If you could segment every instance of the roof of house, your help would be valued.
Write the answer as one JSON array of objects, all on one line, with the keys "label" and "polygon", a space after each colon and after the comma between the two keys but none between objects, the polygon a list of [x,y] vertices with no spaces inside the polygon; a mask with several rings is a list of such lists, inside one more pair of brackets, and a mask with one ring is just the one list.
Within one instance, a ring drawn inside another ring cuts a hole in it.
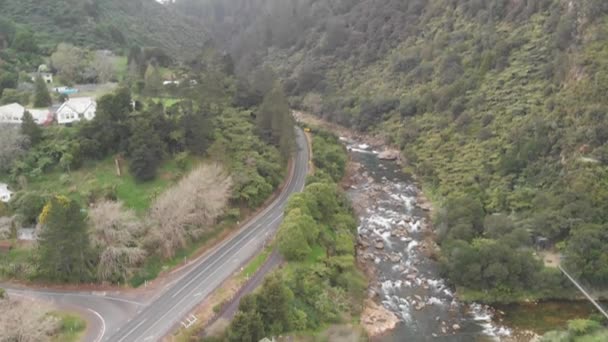
[{"label": "roof of house", "polygon": [[60,112],[66,107],[70,108],[73,111],[77,113],[84,113],[91,106],[96,104],[92,98],[88,97],[79,97],[75,98],[71,98],[63,103],[56,112]]},{"label": "roof of house", "polygon": [[41,123],[45,123],[49,118],[50,114],[50,110],[48,109],[28,109],[28,111],[32,116],[35,122],[41,124]]},{"label": "roof of house", "polygon": [[19,104],[17,103],[11,103],[11,104],[0,106],[0,116],[7,115],[11,115],[11,116],[16,114],[21,115],[23,115],[25,108]]}]

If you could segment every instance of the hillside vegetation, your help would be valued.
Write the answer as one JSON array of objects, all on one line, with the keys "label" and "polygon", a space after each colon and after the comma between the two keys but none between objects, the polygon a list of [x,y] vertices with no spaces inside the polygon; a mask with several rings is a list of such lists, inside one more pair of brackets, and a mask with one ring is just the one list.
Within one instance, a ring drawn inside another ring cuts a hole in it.
[{"label": "hillside vegetation", "polygon": [[65,0],[47,1],[25,0],[5,0],[0,3],[0,14],[17,23],[28,26],[35,33],[40,46],[54,48],[57,43],[65,41],[79,46],[102,49],[118,49],[134,45],[160,47],[172,56],[191,57],[207,43],[206,35],[201,24],[195,20],[190,20],[153,0]]},{"label": "hillside vegetation", "polygon": [[205,1],[179,0],[175,7],[182,12],[205,18],[218,45],[224,43],[234,56],[237,70],[244,77],[256,78],[261,65],[269,66],[282,76],[292,105],[353,128],[383,135],[402,149],[408,161],[407,169],[417,176],[437,205],[436,229],[442,248],[442,264],[445,273],[468,299],[512,301],[527,297],[562,297],[566,284],[557,272],[545,268],[533,254],[535,238],[545,237],[558,248],[566,268],[591,286],[604,287],[608,284],[608,182],[608,106],[608,3],[604,1],[511,0],[307,0]]}]

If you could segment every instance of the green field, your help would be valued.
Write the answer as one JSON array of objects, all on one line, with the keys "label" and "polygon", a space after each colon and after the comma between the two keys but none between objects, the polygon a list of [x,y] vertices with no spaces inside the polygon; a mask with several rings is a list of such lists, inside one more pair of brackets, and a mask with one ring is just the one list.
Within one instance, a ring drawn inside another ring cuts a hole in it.
[{"label": "green field", "polygon": [[62,312],[52,312],[50,315],[54,316],[60,319],[59,333],[51,339],[54,342],[73,342],[80,341],[84,332],[86,328],[86,321],[80,317],[76,315],[70,313]]},{"label": "green field", "polygon": [[[115,192],[117,199],[124,202],[125,206],[134,210],[139,214],[144,213],[149,207],[152,199],[180,178],[186,170],[180,170],[176,162],[172,160],[165,162],[159,170],[157,179],[149,182],[139,183],[130,175],[126,163],[121,166],[121,176],[117,175],[113,157],[101,161],[87,164],[80,169],[69,174],[57,171],[42,175],[28,184],[27,190],[40,192],[64,194],[70,197],[85,201],[89,195],[90,196],[107,191]],[[187,164],[187,170],[197,161],[192,157]]]}]

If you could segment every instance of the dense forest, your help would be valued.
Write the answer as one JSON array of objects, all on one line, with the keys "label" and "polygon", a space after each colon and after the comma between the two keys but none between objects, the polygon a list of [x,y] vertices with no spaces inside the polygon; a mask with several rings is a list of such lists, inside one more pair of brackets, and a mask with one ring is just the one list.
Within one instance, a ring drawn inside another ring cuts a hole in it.
[{"label": "dense forest", "polygon": [[445,274],[469,299],[500,301],[561,296],[565,285],[556,272],[545,268],[534,255],[535,242],[546,237],[562,257],[562,265],[590,286],[605,287],[608,282],[607,170],[608,130],[606,95],[608,63],[608,3],[601,0],[575,2],[555,0],[434,0],[430,1],[320,0],[193,1],[179,0],[172,7],[185,14],[204,19],[214,40],[233,55],[238,75],[249,78],[268,68],[282,77],[291,105],[358,130],[385,136],[392,144],[400,146],[407,161],[407,170],[414,174],[437,206],[435,227],[442,249],[441,258]]},{"label": "dense forest", "polygon": [[[207,34],[199,21],[189,19],[154,1],[146,0],[58,0],[54,1],[18,0],[5,0],[0,3],[0,15],[9,18],[15,22],[28,27],[30,36],[35,33],[35,42],[39,44],[43,50],[48,48],[53,49],[58,42],[66,42],[83,47],[102,49],[122,49],[131,45],[152,46],[164,49],[171,56],[184,58],[193,57],[208,43]],[[0,30],[0,50],[3,46],[4,30]]]}]

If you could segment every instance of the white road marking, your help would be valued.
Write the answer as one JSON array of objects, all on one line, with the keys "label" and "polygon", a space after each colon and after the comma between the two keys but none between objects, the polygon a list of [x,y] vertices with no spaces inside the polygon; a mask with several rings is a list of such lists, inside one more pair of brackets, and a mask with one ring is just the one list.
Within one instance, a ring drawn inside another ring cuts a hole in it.
[{"label": "white road marking", "polygon": [[138,328],[142,325],[148,320],[146,319],[144,319],[124,336],[124,337],[119,340],[118,341],[118,342],[122,342],[124,340]]},{"label": "white road marking", "polygon": [[15,294],[20,293],[27,295],[42,295],[54,297],[61,296],[79,297],[90,298],[99,298],[128,303],[140,306],[144,306],[143,303],[126,299],[115,297],[106,296],[92,295],[80,293],[73,293],[65,292],[67,293],[42,291],[31,290],[11,289],[7,289],[15,293]]},{"label": "white road marking", "polygon": [[98,336],[95,340],[95,342],[101,342],[105,334],[106,326],[105,321],[101,315],[96,311],[89,308],[86,309],[91,312],[98,317],[102,324],[102,328]]}]

